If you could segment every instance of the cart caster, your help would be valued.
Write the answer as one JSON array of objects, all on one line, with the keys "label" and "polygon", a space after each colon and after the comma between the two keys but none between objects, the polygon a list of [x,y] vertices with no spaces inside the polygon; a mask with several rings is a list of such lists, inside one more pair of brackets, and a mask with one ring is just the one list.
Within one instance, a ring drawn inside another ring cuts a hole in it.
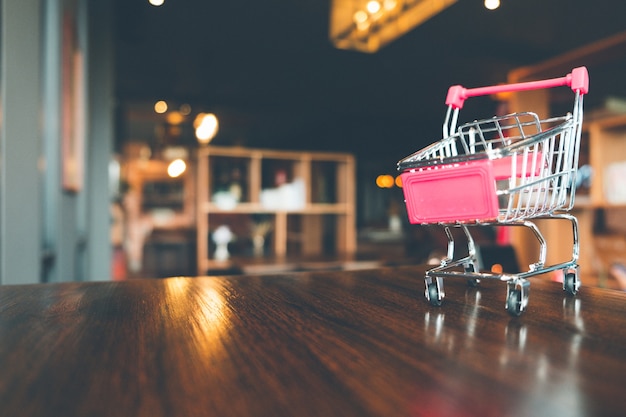
[{"label": "cart caster", "polygon": [[580,285],[580,281],[578,277],[577,271],[573,272],[565,272],[563,280],[563,288],[568,294],[572,295],[576,295],[579,289]]},{"label": "cart caster", "polygon": [[[471,264],[464,265],[464,272],[467,274],[472,274],[478,271],[477,270],[477,269],[473,263],[469,263]],[[477,287],[480,282],[480,279],[476,278],[471,278],[467,279],[467,285],[470,287]]]},{"label": "cart caster", "polygon": [[436,306],[441,306],[443,300],[439,298],[439,290],[437,289],[437,285],[434,283],[432,283],[427,286],[427,293],[428,293],[427,297],[431,305]]},{"label": "cart caster", "polygon": [[508,283],[506,306],[505,306],[510,315],[517,317],[521,315],[525,308],[528,302],[528,295],[530,283],[525,280],[516,280]]},{"label": "cart caster", "polygon": [[436,306],[441,306],[444,297],[443,288],[443,283],[441,278],[438,278],[433,282],[432,278],[426,276],[426,289],[425,294],[427,298],[431,305]]},{"label": "cart caster", "polygon": [[514,289],[509,291],[507,296],[506,309],[511,315],[516,316],[520,316],[522,312],[522,294],[521,290]]}]

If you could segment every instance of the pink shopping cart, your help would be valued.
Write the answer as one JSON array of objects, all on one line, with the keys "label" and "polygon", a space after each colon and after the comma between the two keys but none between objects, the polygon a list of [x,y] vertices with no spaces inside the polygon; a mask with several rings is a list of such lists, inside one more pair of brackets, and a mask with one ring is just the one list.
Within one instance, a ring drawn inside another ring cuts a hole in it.
[{"label": "pink shopping cart", "polygon": [[[574,205],[575,179],[577,172],[583,112],[583,97],[588,91],[588,75],[586,67],[578,67],[564,77],[538,81],[467,89],[459,85],[450,87],[446,100],[448,107],[443,126],[443,139],[416,152],[398,162],[409,221],[413,224],[437,224],[443,226],[448,239],[447,254],[438,266],[426,271],[426,297],[432,305],[440,306],[444,297],[443,279],[449,277],[464,277],[470,285],[475,285],[482,279],[496,279],[507,283],[506,309],[511,315],[519,316],[527,305],[530,284],[527,277],[558,270],[563,272],[563,289],[572,296],[578,292],[580,283],[577,261],[579,254],[578,227],[577,219],[568,213]],[[569,86],[574,93],[573,111],[564,116],[541,119],[535,113],[525,112],[471,122],[457,127],[459,111],[467,98],[499,93],[560,87]],[[480,272],[475,244],[467,226],[481,225],[523,226],[530,229],[539,242],[539,260],[530,266],[528,271],[520,273],[502,273]],[[572,260],[546,266],[547,243],[533,219],[565,219],[571,222],[573,233]],[[468,255],[454,260],[454,240],[451,228],[461,228],[467,238]]]}]

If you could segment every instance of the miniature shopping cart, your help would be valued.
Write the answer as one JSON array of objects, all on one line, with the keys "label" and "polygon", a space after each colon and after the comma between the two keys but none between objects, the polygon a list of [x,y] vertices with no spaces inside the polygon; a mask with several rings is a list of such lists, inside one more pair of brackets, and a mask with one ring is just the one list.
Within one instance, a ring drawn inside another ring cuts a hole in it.
[{"label": "miniature shopping cart", "polygon": [[[575,188],[582,126],[583,97],[588,91],[588,74],[585,67],[578,67],[565,77],[538,81],[469,89],[459,86],[450,87],[446,100],[448,107],[443,126],[443,139],[405,158],[398,162],[409,221],[413,224],[437,224],[443,226],[448,240],[447,253],[438,266],[426,271],[426,297],[432,305],[440,306],[444,297],[443,279],[447,277],[467,278],[468,284],[475,285],[482,279],[495,279],[507,282],[506,310],[512,315],[519,316],[527,306],[530,284],[527,277],[558,270],[563,272],[563,290],[572,295],[578,293],[580,282],[577,262],[579,254],[578,229],[577,218],[567,213],[574,206]],[[574,110],[565,116],[541,119],[533,112],[516,113],[468,123],[457,127],[458,114],[467,98],[499,93],[559,87],[568,85],[574,93]],[[530,265],[528,271],[520,273],[480,272],[476,248],[468,227],[481,225],[522,226],[530,229],[539,242],[538,262]],[[571,222],[573,233],[572,260],[546,266],[547,244],[538,227],[532,222],[536,219],[557,219]],[[451,228],[461,228],[467,238],[468,254],[454,260],[454,240]]]}]

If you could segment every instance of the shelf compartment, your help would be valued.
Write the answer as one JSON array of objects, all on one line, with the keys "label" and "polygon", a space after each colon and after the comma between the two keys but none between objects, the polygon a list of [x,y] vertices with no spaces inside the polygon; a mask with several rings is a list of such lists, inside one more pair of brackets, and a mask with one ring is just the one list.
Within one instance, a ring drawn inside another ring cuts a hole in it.
[{"label": "shelf compartment", "polygon": [[[273,225],[265,243],[265,254],[273,258],[296,257],[303,255],[319,255],[333,252],[337,255],[350,255],[356,253],[355,178],[355,164],[353,155],[341,153],[285,151],[207,146],[198,150],[197,189],[197,221],[198,239],[197,244],[198,274],[204,274],[212,264],[213,248],[210,238],[211,231],[222,222],[228,225],[231,220],[234,227],[246,227],[255,216],[267,216]],[[218,187],[225,189],[226,179],[220,179],[221,172],[236,169],[240,170],[237,177],[245,178],[240,201],[230,201],[228,205],[215,200],[213,196]],[[278,204],[264,204],[260,194],[265,190],[276,189],[300,181],[297,204],[287,204],[281,199]],[[245,244],[241,241],[237,257],[251,254],[251,236]],[[246,234],[240,230],[236,235]]]}]

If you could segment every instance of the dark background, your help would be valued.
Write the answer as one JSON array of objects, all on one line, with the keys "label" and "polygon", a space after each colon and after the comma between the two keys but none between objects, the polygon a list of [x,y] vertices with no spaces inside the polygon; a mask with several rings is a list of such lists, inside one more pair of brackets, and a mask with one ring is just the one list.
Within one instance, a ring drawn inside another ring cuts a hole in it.
[{"label": "dark background", "polygon": [[[400,188],[380,189],[374,184],[377,174],[395,174],[397,161],[440,138],[446,107],[444,102],[448,87],[457,84],[472,87],[504,83],[511,69],[533,65],[600,40],[626,31],[626,1],[503,0],[500,9],[488,11],[481,0],[461,0],[374,54],[336,49],[329,39],[330,0],[166,0],[164,7],[151,7],[146,0],[116,0],[116,50],[117,152],[129,141],[146,142],[155,150],[167,145],[197,146],[189,120],[169,135],[162,118],[153,112],[154,101],[166,100],[174,107],[188,102],[194,111],[214,111],[220,120],[220,129],[212,144],[299,150],[322,150],[354,153],[357,163],[357,225],[361,252],[368,232],[387,228],[390,210],[405,210]],[[590,92],[585,99],[586,113],[602,106],[608,96],[626,98],[626,51],[614,51],[608,62],[580,62],[590,68]],[[401,248],[386,241],[383,249],[426,258],[435,247],[445,248],[444,236],[427,228],[408,227],[406,216],[401,216],[410,235]],[[491,117],[501,108],[491,97],[469,99],[462,112],[460,122]],[[493,229],[479,228],[485,235],[475,236],[478,242],[492,242]],[[572,108],[569,93],[567,107],[558,109],[557,116]]]},{"label": "dark background", "polygon": [[[152,7],[144,0],[116,0],[117,63],[117,98],[123,109],[131,103],[152,102],[158,99],[191,104],[217,113],[222,125],[214,144],[237,143],[255,147],[350,151],[367,158],[370,154],[394,161],[424,145],[439,139],[445,108],[443,103],[448,86],[458,84],[472,87],[504,82],[510,69],[539,62],[626,29],[626,3],[621,1],[503,0],[500,9],[487,11],[480,0],[461,0],[375,54],[339,50],[333,47],[328,36],[330,0],[275,0],[255,1],[167,0],[162,7]],[[468,119],[493,116],[496,104],[488,99],[477,99],[464,116]],[[606,93],[593,90],[599,81],[592,71],[588,107],[600,104]],[[623,82],[617,77],[612,79],[612,95],[626,94]]]}]

